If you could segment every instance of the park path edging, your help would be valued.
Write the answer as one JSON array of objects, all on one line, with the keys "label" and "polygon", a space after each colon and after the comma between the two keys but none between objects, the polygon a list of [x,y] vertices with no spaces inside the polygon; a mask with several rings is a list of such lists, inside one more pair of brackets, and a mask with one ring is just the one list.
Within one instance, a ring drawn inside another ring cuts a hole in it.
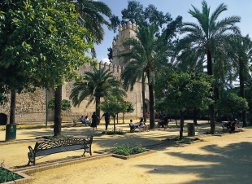
[{"label": "park path edging", "polygon": [[13,169],[7,168],[9,167],[4,166],[3,168],[18,175],[22,177],[21,179],[14,180],[2,183],[3,184],[24,184],[30,182],[32,179],[32,177],[22,172],[16,171]]}]

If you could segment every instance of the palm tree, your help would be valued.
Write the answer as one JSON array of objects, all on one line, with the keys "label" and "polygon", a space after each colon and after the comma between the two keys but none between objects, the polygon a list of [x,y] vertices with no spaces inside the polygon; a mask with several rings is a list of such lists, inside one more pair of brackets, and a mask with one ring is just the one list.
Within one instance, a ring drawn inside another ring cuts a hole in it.
[{"label": "palm tree", "polygon": [[[240,89],[240,97],[245,98],[245,83],[249,78],[249,63],[251,62],[252,58],[252,43],[249,37],[249,36],[244,37],[240,36],[235,36],[231,38],[230,51],[228,54],[231,56],[232,61],[233,59],[234,66],[236,69],[237,73],[239,77]],[[247,126],[246,117],[246,111],[243,111],[242,114],[243,127]]]},{"label": "palm tree", "polygon": [[149,93],[150,121],[150,128],[154,128],[155,123],[154,120],[154,97],[155,77],[158,66],[163,62],[166,61],[167,51],[167,47],[168,45],[166,41],[168,40],[168,31],[163,33],[162,35],[157,37],[158,28],[154,24],[149,26],[140,26],[136,34],[136,39],[132,38],[125,41],[124,44],[126,46],[130,46],[128,52],[122,55],[125,57],[128,57],[128,61],[125,66],[125,69],[122,75],[124,82],[127,86],[133,86],[137,79],[142,79],[142,96],[144,96],[145,90],[144,92],[145,79],[146,76],[148,80]]},{"label": "palm tree", "polygon": [[[132,52],[128,52],[127,54],[130,54],[131,57],[129,58],[125,55],[124,55],[127,59],[125,59],[132,62],[127,62],[126,66],[121,75],[121,77],[123,81],[124,87],[127,91],[130,86],[130,90],[133,90],[133,88],[136,82],[141,80],[142,98],[142,102],[143,112],[142,112],[145,123],[146,121],[146,113],[147,111],[145,103],[145,93],[146,77],[144,72],[145,70],[146,64],[144,58],[139,55],[133,55],[136,53]],[[127,42],[130,42],[128,41],[124,44],[132,44]],[[135,49],[134,51],[136,51],[136,46]]]},{"label": "palm tree", "polygon": [[81,81],[75,82],[73,88],[71,92],[70,99],[71,99],[74,106],[79,105],[82,101],[88,97],[89,97],[89,101],[87,105],[87,106],[94,101],[95,101],[96,105],[96,113],[99,118],[100,116],[100,106],[101,98],[105,98],[109,96],[116,96],[122,98],[126,95],[126,93],[122,87],[120,81],[116,80],[115,78],[110,71],[105,69],[105,68],[98,69],[94,68],[95,69],[91,72],[86,72],[83,76]]},{"label": "palm tree", "polygon": [[[107,26],[109,28],[113,28],[113,26],[118,26],[116,25],[112,25],[113,23],[112,18],[113,20],[114,16],[112,16],[111,9],[104,3],[99,1],[89,0],[76,0],[76,8],[77,10],[80,14],[79,20],[79,24],[86,28],[88,32],[92,35],[88,38],[86,38],[88,42],[89,40],[90,42],[99,44],[103,40],[104,34],[104,30],[103,25]],[[94,58],[96,54],[94,48],[92,51]],[[107,21],[106,18],[110,18],[111,22]]]},{"label": "palm tree", "polygon": [[[86,28],[90,35],[89,37],[83,38],[85,39],[89,42],[94,43],[99,43],[102,41],[104,34],[104,28],[101,26],[105,25],[110,28],[111,26],[109,22],[108,21],[107,22],[105,17],[111,18],[111,11],[110,9],[105,3],[97,1],[91,0],[76,0],[72,1],[75,2],[77,11],[80,13],[79,20],[79,24]],[[62,85],[59,85],[55,90],[55,112],[54,116],[55,125],[54,129],[55,131],[55,135],[59,135],[60,134],[61,120],[61,111],[60,107],[61,107],[62,94],[63,93],[58,90],[62,89]],[[95,50],[91,48],[92,52],[92,56],[95,57],[96,55]]]},{"label": "palm tree", "polygon": [[[206,1],[202,1],[202,11],[198,10],[196,7],[192,6],[194,10],[189,10],[189,14],[191,14],[197,21],[197,23],[184,23],[182,30],[181,28],[182,33],[187,33],[187,35],[181,40],[181,44],[183,45],[191,44],[192,48],[197,50],[201,50],[202,54],[206,55],[207,59],[207,71],[208,75],[213,75],[213,66],[214,60],[216,56],[215,51],[223,48],[226,41],[230,35],[235,34],[240,34],[239,28],[235,25],[240,21],[240,18],[236,16],[231,16],[218,21],[218,19],[221,13],[227,10],[227,6],[221,3],[210,16],[210,7],[208,6]],[[215,133],[214,110],[214,106],[213,104],[209,106],[210,114],[211,133]],[[214,99],[216,95],[215,93]]]}]

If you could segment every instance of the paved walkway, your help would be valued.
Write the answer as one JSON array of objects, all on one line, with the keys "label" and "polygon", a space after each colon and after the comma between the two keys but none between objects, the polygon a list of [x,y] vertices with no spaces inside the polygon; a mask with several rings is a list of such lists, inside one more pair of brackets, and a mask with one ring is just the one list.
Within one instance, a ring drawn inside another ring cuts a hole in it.
[{"label": "paved walkway", "polygon": [[[7,144],[4,142],[5,136],[5,131],[0,131],[0,162],[4,164],[9,167],[20,166],[27,164],[28,158],[27,159],[28,146],[34,146],[37,140],[36,138],[43,136],[49,136],[54,134],[52,128],[40,128],[38,129],[23,129],[17,130],[17,138],[14,144]],[[170,131],[162,129],[146,132],[127,133],[126,135],[109,135],[95,136],[94,141],[92,148],[93,151],[98,151],[110,148],[114,146],[119,144],[142,145],[151,145],[160,143],[160,141],[165,139],[170,136],[177,136],[178,132],[177,128]],[[39,158],[36,162],[38,163],[42,163],[46,161],[57,160],[57,159],[68,158],[82,155],[83,150],[79,150],[75,151],[71,151],[62,153],[59,153]],[[62,128],[62,134],[65,135],[82,136],[93,135],[93,129],[89,127],[72,127],[70,128]],[[125,131],[129,131],[128,124],[122,124],[117,126],[118,128]],[[98,128],[97,133],[103,132],[104,128],[102,125]]]}]

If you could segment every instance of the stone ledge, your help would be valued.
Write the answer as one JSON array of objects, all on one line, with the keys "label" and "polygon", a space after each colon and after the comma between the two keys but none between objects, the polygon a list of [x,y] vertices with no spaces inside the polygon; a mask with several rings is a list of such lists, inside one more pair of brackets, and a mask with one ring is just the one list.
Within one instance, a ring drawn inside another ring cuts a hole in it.
[{"label": "stone ledge", "polygon": [[4,169],[9,170],[9,171],[19,175],[19,176],[23,177],[23,178],[15,180],[14,180],[7,182],[1,183],[4,184],[24,184],[30,182],[32,179],[32,177],[27,175],[28,174],[26,174],[22,172],[15,171],[12,169],[5,167],[3,167]]}]

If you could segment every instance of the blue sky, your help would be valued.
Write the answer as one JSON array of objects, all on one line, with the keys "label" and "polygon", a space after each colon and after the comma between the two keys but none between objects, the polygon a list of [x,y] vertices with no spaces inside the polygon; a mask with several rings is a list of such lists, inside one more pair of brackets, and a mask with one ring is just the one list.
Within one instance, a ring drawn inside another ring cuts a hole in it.
[{"label": "blue sky", "polygon": [[[233,16],[237,16],[241,17],[241,21],[238,25],[240,28],[243,35],[249,34],[251,38],[252,32],[252,0],[207,0],[207,2],[210,6],[212,11],[220,4],[223,3],[227,6],[228,10],[221,14],[224,17]],[[201,10],[201,4],[202,0],[137,0],[145,7],[151,4],[156,5],[157,9],[166,13],[170,13],[173,19],[179,15],[183,16],[183,22],[194,22],[195,20],[190,16],[188,12],[192,7],[191,4]],[[107,48],[111,47],[113,38],[116,34],[109,30],[105,29],[105,34],[104,39],[100,45],[95,46],[97,54],[97,58],[99,61],[106,60],[107,56]],[[107,4],[111,9],[113,14],[118,15],[121,19],[121,11],[128,6],[128,0],[99,0]]]}]

